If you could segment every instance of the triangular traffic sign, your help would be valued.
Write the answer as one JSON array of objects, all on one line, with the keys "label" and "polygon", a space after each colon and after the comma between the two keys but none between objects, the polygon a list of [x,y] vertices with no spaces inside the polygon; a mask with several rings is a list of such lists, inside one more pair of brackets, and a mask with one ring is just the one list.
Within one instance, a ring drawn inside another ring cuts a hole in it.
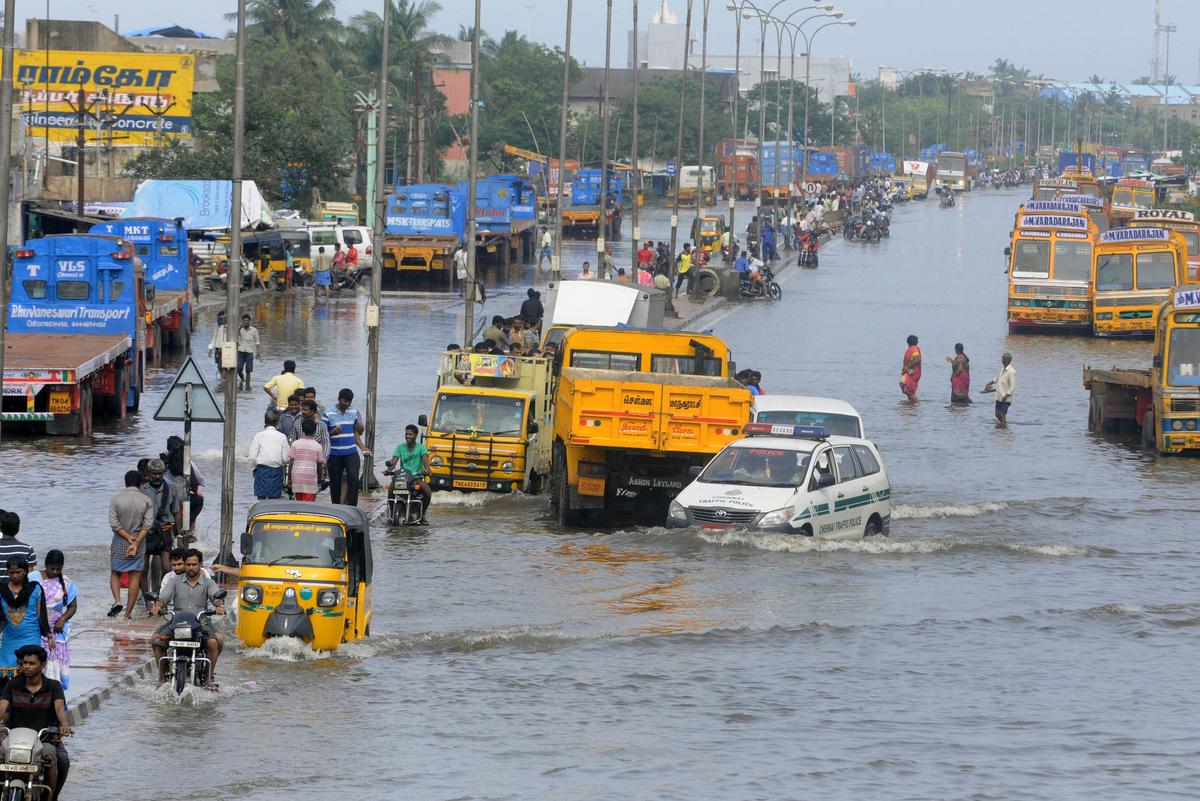
[{"label": "triangular traffic sign", "polygon": [[154,415],[154,420],[185,421],[185,404],[188,384],[192,386],[190,416],[191,422],[203,422],[224,423],[224,417],[208,385],[193,359],[189,356],[185,361],[168,392]]}]

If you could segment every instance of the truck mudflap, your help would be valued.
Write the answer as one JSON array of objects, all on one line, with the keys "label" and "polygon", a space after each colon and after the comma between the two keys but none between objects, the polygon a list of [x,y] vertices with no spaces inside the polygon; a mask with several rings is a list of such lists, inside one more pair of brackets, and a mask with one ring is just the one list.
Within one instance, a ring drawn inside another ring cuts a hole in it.
[{"label": "truck mudflap", "polygon": [[692,467],[705,465],[710,457],[703,454],[636,454],[612,452],[607,454],[604,463],[580,463],[579,484],[572,488],[572,506],[581,509],[607,509],[612,515],[636,518],[640,522],[659,525],[664,523],[670,502],[691,480],[689,471]]}]

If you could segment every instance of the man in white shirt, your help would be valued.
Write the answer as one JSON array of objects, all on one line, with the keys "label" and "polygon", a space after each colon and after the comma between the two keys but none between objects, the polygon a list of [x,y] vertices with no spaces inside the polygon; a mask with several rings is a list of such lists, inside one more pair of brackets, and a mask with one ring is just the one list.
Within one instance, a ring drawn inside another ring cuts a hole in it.
[{"label": "man in white shirt", "polygon": [[986,386],[984,391],[994,389],[996,395],[995,408],[995,416],[1000,426],[1006,426],[1007,420],[1007,414],[1014,396],[1017,383],[1015,368],[1011,367],[1012,357],[1010,353],[1004,353],[1002,357],[1002,367],[996,378]]},{"label": "man in white shirt", "polygon": [[537,266],[539,270],[542,269],[543,261],[548,260],[553,264],[553,252],[552,237],[548,228],[543,227],[538,262]]},{"label": "man in white shirt", "polygon": [[269,410],[265,416],[265,428],[254,436],[250,445],[249,456],[254,462],[254,492],[258,499],[279,499],[283,493],[285,466],[290,459],[290,446],[286,436],[276,428],[280,417],[276,410]]},{"label": "man in white shirt", "polygon": [[459,282],[459,290],[461,296],[465,294],[466,281],[468,276],[467,270],[468,264],[468,255],[464,246],[461,242],[459,246],[453,255],[453,260],[457,278]]}]

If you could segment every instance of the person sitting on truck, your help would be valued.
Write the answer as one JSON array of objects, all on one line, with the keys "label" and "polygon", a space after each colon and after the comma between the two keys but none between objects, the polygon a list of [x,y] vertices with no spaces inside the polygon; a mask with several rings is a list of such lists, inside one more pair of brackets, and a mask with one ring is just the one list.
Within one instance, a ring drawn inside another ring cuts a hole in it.
[{"label": "person sitting on truck", "polygon": [[405,427],[405,442],[397,445],[391,458],[386,464],[385,475],[391,475],[398,463],[401,470],[407,471],[411,476],[409,483],[409,489],[420,494],[421,500],[421,517],[418,525],[428,525],[427,512],[431,498],[431,489],[426,479],[429,472],[429,462],[428,451],[425,445],[417,441],[419,430],[416,425],[410,424]]},{"label": "person sitting on truck", "polygon": [[493,315],[490,326],[483,330],[481,335],[484,340],[489,340],[498,346],[506,347],[510,344],[510,340],[504,331],[505,319],[502,315]]}]

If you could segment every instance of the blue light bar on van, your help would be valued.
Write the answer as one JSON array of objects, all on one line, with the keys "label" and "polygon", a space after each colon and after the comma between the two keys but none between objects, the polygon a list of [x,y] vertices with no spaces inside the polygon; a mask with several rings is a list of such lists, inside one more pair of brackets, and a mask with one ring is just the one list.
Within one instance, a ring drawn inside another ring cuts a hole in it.
[{"label": "blue light bar on van", "polygon": [[759,423],[747,423],[743,428],[743,434],[748,435],[765,435],[814,439],[827,439],[831,434],[825,426],[792,425]]}]

